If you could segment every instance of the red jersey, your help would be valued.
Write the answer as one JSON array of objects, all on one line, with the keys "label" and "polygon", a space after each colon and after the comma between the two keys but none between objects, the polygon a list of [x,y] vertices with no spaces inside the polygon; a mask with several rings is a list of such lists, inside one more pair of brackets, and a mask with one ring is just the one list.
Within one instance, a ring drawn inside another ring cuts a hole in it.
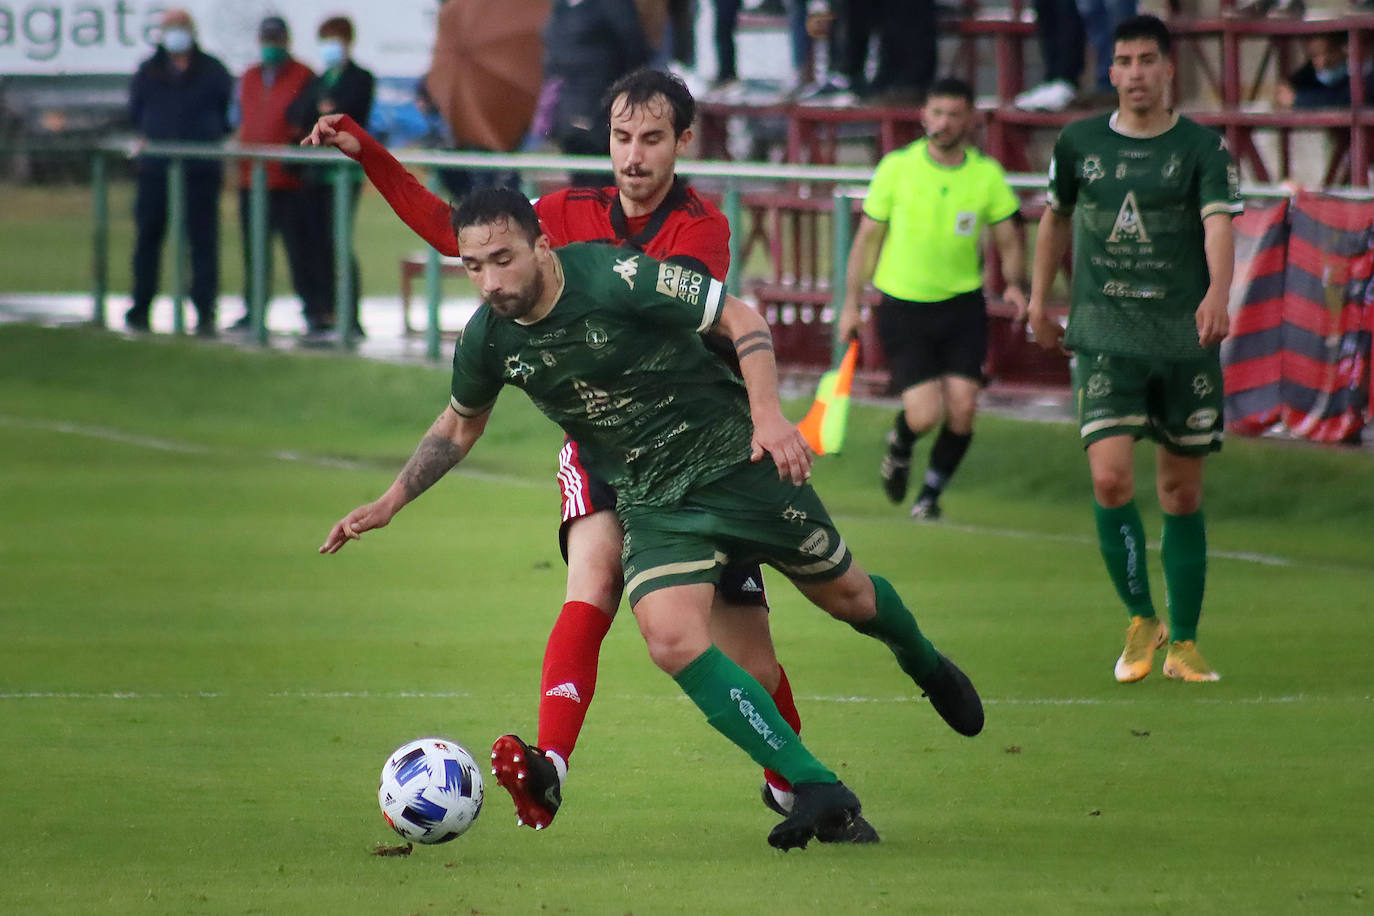
[{"label": "red jersey", "polygon": [[[677,180],[666,197],[647,219],[628,220],[622,208],[618,188],[567,188],[539,198],[533,207],[554,247],[574,242],[598,242],[637,250],[657,259],[685,263],[723,281],[729,269],[729,223],[719,209]],[[458,242],[452,226],[450,205],[418,182],[382,145],[346,116],[337,125],[337,129],[357,136],[362,148],[357,158],[370,180],[405,224],[444,256],[459,256]]]}]

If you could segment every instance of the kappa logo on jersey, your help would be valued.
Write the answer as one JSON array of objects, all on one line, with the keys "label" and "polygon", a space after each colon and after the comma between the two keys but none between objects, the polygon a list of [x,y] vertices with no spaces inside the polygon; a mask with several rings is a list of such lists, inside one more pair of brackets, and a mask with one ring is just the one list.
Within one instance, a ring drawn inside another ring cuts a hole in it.
[{"label": "kappa logo on jersey", "polygon": [[708,278],[701,273],[676,264],[662,263],[659,267],[656,288],[659,293],[676,298],[692,305],[699,305],[703,290],[708,286]]},{"label": "kappa logo on jersey", "polygon": [[622,278],[630,289],[634,289],[634,280],[637,275],[638,268],[637,257],[633,256],[627,258],[617,259],[613,271]]},{"label": "kappa logo on jersey", "polygon": [[544,696],[549,697],[560,697],[568,699],[580,704],[581,700],[575,685],[571,682],[566,682],[551,688],[545,692]]},{"label": "kappa logo on jersey", "polygon": [[1134,191],[1128,191],[1119,211],[1111,232],[1107,239],[1108,243],[1132,242],[1143,243],[1150,243],[1150,237],[1141,217]]},{"label": "kappa logo on jersey", "polygon": [[504,372],[505,377],[519,383],[530,377],[534,371],[534,367],[522,361],[518,353],[506,358]]}]

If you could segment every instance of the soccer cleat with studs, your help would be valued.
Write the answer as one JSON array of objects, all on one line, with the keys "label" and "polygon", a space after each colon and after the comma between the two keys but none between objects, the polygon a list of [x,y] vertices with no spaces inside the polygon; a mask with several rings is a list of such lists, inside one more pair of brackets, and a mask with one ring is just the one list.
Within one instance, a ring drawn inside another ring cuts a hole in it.
[{"label": "soccer cleat with studs", "polygon": [[1165,645],[1169,636],[1167,624],[1157,616],[1133,616],[1128,627],[1125,646],[1114,667],[1114,674],[1117,681],[1123,683],[1132,683],[1145,678],[1151,671],[1155,651]]},{"label": "soccer cleat with studs", "polygon": [[[823,843],[839,843],[866,844],[879,842],[880,838],[875,828],[859,813],[855,813],[845,827],[835,830],[817,830],[815,838]],[[789,815],[792,806],[784,806],[773,793],[768,783],[764,782],[761,793],[763,804],[772,811],[785,818]]]},{"label": "soccer cleat with studs", "polygon": [[937,652],[939,663],[934,672],[916,681],[934,709],[953,730],[966,737],[974,737],[983,730],[985,718],[980,697],[967,675],[945,656]]},{"label": "soccer cleat with studs", "polygon": [[[858,798],[842,782],[794,784],[794,802],[791,812],[773,828],[768,837],[769,844],[784,851],[794,848],[805,848],[810,839],[824,836],[837,837],[849,828],[855,818],[859,816],[861,808]],[[823,842],[838,842],[834,839]]]},{"label": "soccer cleat with studs", "polygon": [[1163,669],[1164,675],[1169,678],[1182,680],[1186,682],[1210,682],[1219,680],[1220,676],[1203,658],[1192,640],[1170,642]]},{"label": "soccer cleat with studs", "polygon": [[500,785],[508,791],[515,805],[517,826],[528,826],[539,831],[549,826],[561,805],[561,784],[557,769],[541,748],[527,744],[515,735],[506,735],[497,739],[492,748],[492,772]]}]

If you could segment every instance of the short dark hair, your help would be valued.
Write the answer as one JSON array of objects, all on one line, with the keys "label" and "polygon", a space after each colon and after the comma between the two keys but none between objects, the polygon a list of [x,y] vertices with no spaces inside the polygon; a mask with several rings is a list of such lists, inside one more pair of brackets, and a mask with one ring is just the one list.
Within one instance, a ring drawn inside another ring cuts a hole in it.
[{"label": "short dark hair", "polygon": [[610,123],[612,107],[619,98],[624,96],[626,104],[633,110],[647,103],[657,96],[665,97],[672,109],[672,121],[675,136],[680,136],[690,128],[695,119],[695,101],[690,91],[683,80],[671,72],[646,67],[632,71],[615,81],[603,96],[601,106],[606,123]]},{"label": "short dark hair", "polygon": [[1155,41],[1161,53],[1166,56],[1172,56],[1172,39],[1167,25],[1157,17],[1146,13],[1125,19],[1116,26],[1113,33],[1113,42],[1140,40],[1151,40]]},{"label": "short dark hair", "polygon": [[505,221],[515,224],[532,244],[543,234],[538,218],[528,198],[518,190],[502,187],[477,189],[466,196],[453,210],[451,219],[455,235],[465,228]]},{"label": "short dark hair", "polygon": [[971,86],[965,81],[956,77],[946,76],[935,80],[931,85],[926,94],[927,101],[933,97],[958,98],[962,99],[968,104],[970,108],[974,107],[974,92]]},{"label": "short dark hair", "polygon": [[347,16],[332,16],[323,21],[319,27],[317,34],[318,38],[339,38],[346,44],[353,44],[355,34],[353,24]]}]

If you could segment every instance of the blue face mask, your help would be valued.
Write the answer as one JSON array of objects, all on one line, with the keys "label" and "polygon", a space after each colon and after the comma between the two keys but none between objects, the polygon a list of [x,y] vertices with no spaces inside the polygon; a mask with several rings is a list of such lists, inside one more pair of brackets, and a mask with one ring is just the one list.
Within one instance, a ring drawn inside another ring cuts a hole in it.
[{"label": "blue face mask", "polygon": [[1317,80],[1326,86],[1331,86],[1349,78],[1349,72],[1348,63],[1343,63],[1334,67],[1316,70],[1315,75]]},{"label": "blue face mask", "polygon": [[319,51],[322,63],[325,69],[332,69],[344,63],[346,59],[346,52],[344,43],[334,40],[320,42]]},{"label": "blue face mask", "polygon": [[166,30],[163,35],[162,45],[169,53],[178,54],[190,52],[193,42],[193,37],[189,30],[178,28]]}]

